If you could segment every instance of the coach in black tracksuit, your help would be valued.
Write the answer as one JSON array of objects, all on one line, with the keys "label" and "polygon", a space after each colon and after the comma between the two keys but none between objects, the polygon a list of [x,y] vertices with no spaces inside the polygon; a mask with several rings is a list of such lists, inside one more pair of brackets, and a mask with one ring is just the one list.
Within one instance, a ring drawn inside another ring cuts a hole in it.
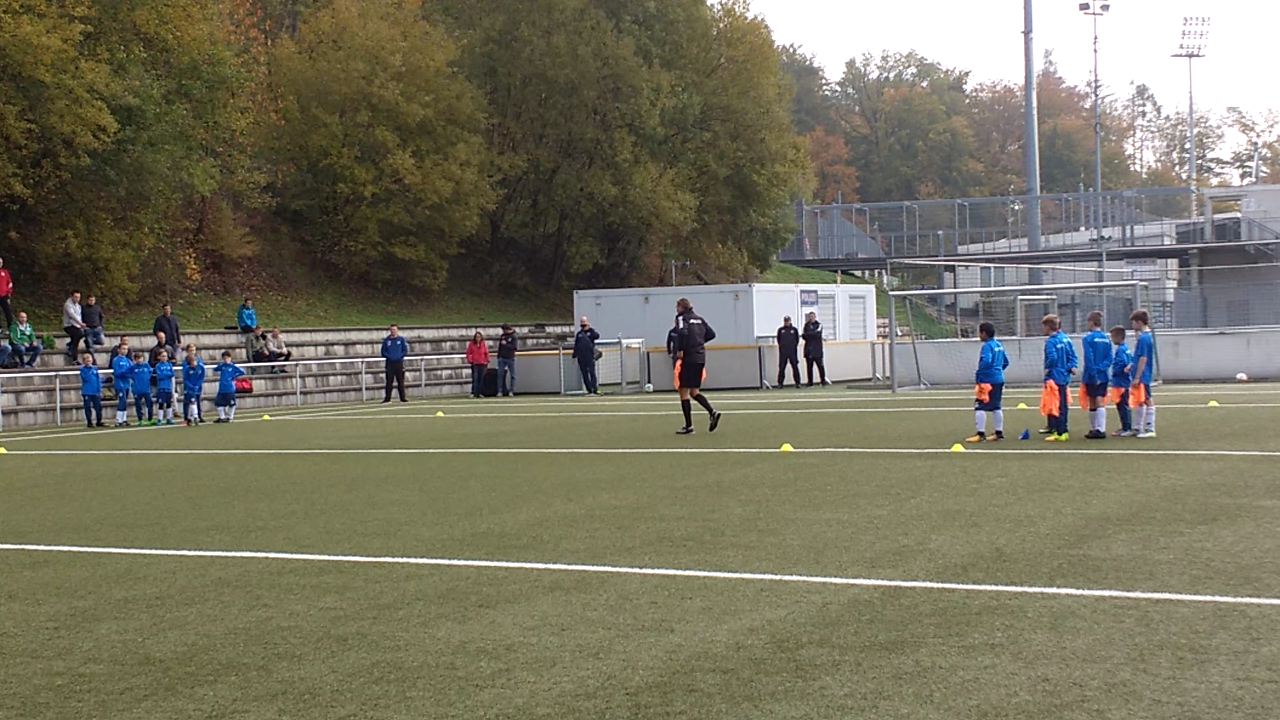
[{"label": "coach in black tracksuit", "polygon": [[796,388],[801,386],[798,356],[798,350],[800,339],[800,331],[792,324],[791,317],[784,317],[783,325],[778,329],[776,339],[779,356],[779,361],[777,379],[777,387],[784,387],[785,382],[786,366],[790,365]]},{"label": "coach in black tracksuit", "polygon": [[682,298],[676,304],[677,315],[675,324],[676,336],[676,354],[680,369],[677,376],[682,409],[685,425],[676,433],[682,435],[693,434],[690,399],[697,401],[710,414],[709,432],[715,432],[722,415],[712,407],[700,390],[706,362],[705,343],[715,339],[715,332],[702,318],[695,313],[689,300]]},{"label": "coach in black tracksuit", "polygon": [[828,385],[825,372],[822,325],[817,319],[816,313],[810,312],[807,316],[802,335],[804,342],[804,355],[806,363],[807,377],[807,386],[812,387],[814,383],[814,369],[815,363],[818,369],[822,386]]}]

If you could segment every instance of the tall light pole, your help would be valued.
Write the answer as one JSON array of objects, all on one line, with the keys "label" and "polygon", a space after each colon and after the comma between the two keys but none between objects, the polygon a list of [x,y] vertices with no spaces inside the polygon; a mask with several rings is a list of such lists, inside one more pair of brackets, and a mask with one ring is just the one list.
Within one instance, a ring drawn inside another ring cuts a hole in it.
[{"label": "tall light pole", "polygon": [[[1039,196],[1041,191],[1036,80],[1036,62],[1033,38],[1033,0],[1024,0],[1024,49],[1025,71],[1024,98],[1024,157],[1025,195],[1030,197],[1027,232],[1029,252],[1041,250],[1041,222]],[[1032,270],[1029,277],[1030,284],[1040,284],[1044,281],[1039,270]],[[968,216],[968,208],[966,204],[966,220]]]},{"label": "tall light pole", "polygon": [[1100,112],[1100,94],[1098,18],[1108,13],[1112,7],[1108,2],[1080,2],[1078,8],[1084,14],[1092,18],[1093,32],[1093,59],[1094,63],[1092,84],[1093,96],[1093,113],[1095,144],[1094,173],[1094,212],[1095,238],[1101,251],[1101,279],[1105,281],[1106,257],[1106,243],[1103,237],[1102,184],[1102,128]]},{"label": "tall light pole", "polygon": [[1189,138],[1189,188],[1191,192],[1191,220],[1197,218],[1197,156],[1195,131],[1193,60],[1204,57],[1209,37],[1210,17],[1204,16],[1184,17],[1180,43],[1177,51],[1172,57],[1179,58],[1186,58],[1188,62],[1189,92],[1188,128]]}]

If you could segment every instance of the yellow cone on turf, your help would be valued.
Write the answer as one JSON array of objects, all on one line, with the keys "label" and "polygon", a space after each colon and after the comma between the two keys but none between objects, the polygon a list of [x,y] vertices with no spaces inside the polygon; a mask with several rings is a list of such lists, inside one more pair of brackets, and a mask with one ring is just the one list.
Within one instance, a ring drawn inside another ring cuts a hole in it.
[{"label": "yellow cone on turf", "polygon": [[270,420],[272,419],[270,415],[268,414],[264,414],[261,419],[264,420]]},{"label": "yellow cone on turf", "polygon": [[793,446],[789,443],[784,443],[780,448],[780,452],[791,452],[794,450]]},{"label": "yellow cone on turf", "polygon": [[955,443],[950,449],[950,451],[955,453],[966,452],[966,448],[960,443]]},{"label": "yellow cone on turf", "polygon": [[1019,403],[1016,409],[1020,410],[1024,410],[1028,409],[1028,406],[1024,403]]},{"label": "yellow cone on turf", "polygon": [[1218,407],[1219,405],[1218,401],[1214,400],[1210,400],[1207,405],[1210,407]]},{"label": "yellow cone on turf", "polygon": [[3,447],[0,447],[0,454],[7,454],[7,449]]},{"label": "yellow cone on turf", "polygon": [[442,417],[446,414],[443,413],[443,411],[437,411],[435,414],[436,417]]}]

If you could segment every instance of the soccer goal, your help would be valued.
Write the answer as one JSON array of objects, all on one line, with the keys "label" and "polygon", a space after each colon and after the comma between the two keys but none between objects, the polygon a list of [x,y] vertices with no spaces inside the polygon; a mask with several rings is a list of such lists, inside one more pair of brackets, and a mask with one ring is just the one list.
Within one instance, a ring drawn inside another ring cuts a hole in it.
[{"label": "soccer goal", "polygon": [[[889,333],[889,357],[892,390],[971,386],[980,344],[978,329],[982,323],[991,322],[1011,362],[1005,378],[1008,384],[1038,384],[1043,378],[1043,336],[1040,321],[1048,314],[1058,315],[1064,332],[1077,337],[1085,331],[1087,314],[1095,310],[1104,312],[1104,329],[1117,325],[1129,328],[1129,315],[1136,309],[1146,307],[1149,300],[1148,283],[1138,280],[1125,280],[1003,287],[928,289],[890,292]],[[919,332],[920,327],[941,324],[946,324],[942,333]],[[949,311],[940,316],[936,308],[944,307]]]},{"label": "soccer goal", "polygon": [[[597,354],[596,371],[600,393],[640,393],[648,382],[645,341],[641,339],[626,339],[620,337],[616,339],[602,339],[596,342]],[[573,341],[569,340],[559,344],[559,358],[561,393],[565,395],[582,395],[586,392],[578,362],[573,357]]]}]

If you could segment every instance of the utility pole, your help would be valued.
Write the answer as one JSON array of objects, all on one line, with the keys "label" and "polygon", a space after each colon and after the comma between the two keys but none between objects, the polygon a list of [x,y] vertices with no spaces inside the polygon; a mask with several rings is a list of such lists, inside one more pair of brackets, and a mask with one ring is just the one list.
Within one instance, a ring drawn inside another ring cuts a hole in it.
[{"label": "utility pole", "polygon": [[[1035,56],[1033,33],[1033,0],[1024,0],[1024,51],[1025,71],[1024,94],[1024,156],[1025,194],[1029,199],[1027,231],[1029,251],[1039,251],[1042,246],[1042,235],[1039,198],[1041,191],[1040,166],[1038,139],[1038,122]],[[1030,284],[1043,284],[1042,272],[1033,269],[1029,275]]]}]

